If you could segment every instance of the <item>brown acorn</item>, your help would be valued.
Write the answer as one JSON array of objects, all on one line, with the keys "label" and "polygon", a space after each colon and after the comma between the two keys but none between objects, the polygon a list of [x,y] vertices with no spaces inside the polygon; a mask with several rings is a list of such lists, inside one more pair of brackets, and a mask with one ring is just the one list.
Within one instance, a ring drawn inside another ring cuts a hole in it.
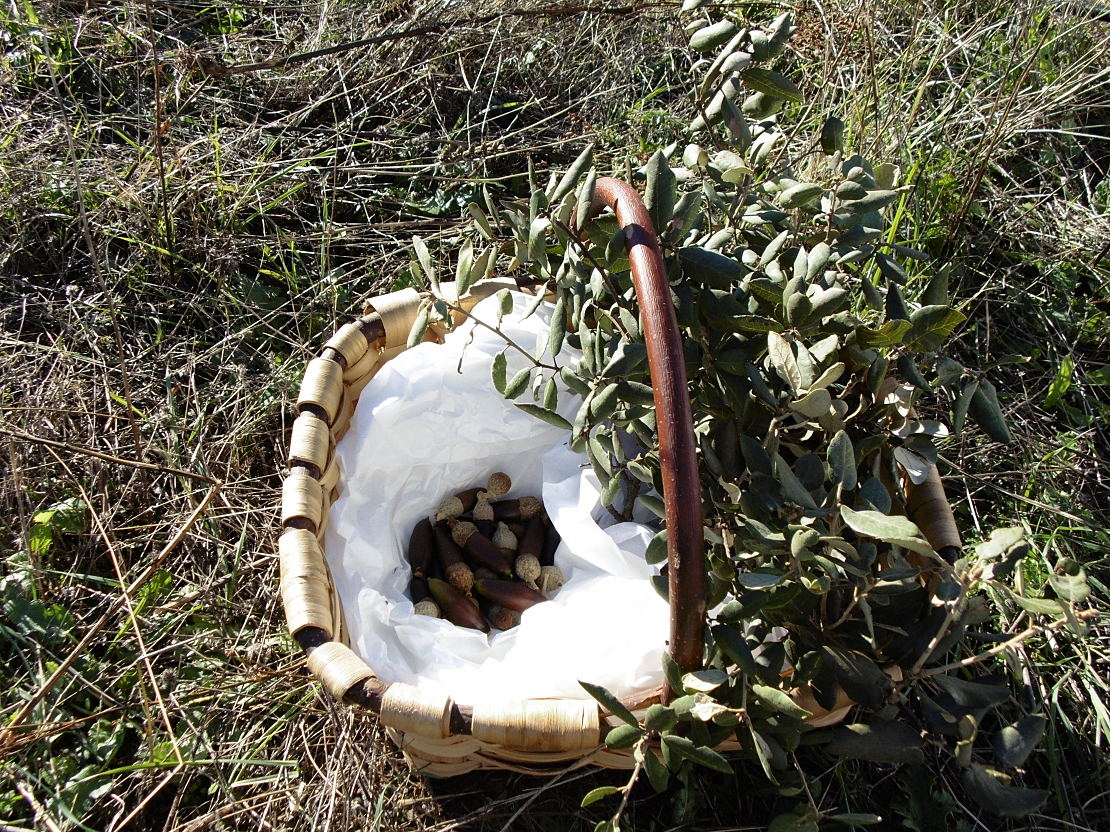
[{"label": "brown acorn", "polygon": [[445,499],[441,504],[436,513],[436,521],[458,517],[465,513],[473,510],[477,502],[478,494],[484,491],[481,487],[475,487],[458,493]]},{"label": "brown acorn", "polygon": [[529,496],[525,496],[517,499],[502,500],[492,503],[496,520],[508,523],[528,520],[542,513],[543,505],[539,499]]},{"label": "brown acorn", "polygon": [[[464,521],[459,521],[452,527],[451,536],[453,542],[463,547],[466,551],[476,562],[500,575],[511,577],[512,573],[512,566],[510,560],[487,538],[479,532],[474,524]],[[441,532],[437,531],[437,542]]]},{"label": "brown acorn", "polygon": [[434,555],[435,547],[433,529],[430,520],[424,517],[414,528],[409,542],[408,556],[413,576],[417,578],[423,578],[427,577],[428,566]]},{"label": "brown acorn", "polygon": [[499,605],[518,612],[522,612],[537,604],[547,600],[541,593],[526,586],[509,581],[490,579],[484,579],[476,582],[475,587],[480,594]]},{"label": "brown acorn", "polygon": [[527,524],[518,549],[518,556],[530,555],[540,559],[544,549],[546,529],[542,517],[533,517]]},{"label": "brown acorn", "polygon": [[553,524],[546,528],[543,548],[539,558],[541,566],[553,566],[555,553],[561,542],[561,537]]},{"label": "brown acorn", "polygon": [[409,586],[410,596],[414,604],[429,597],[429,591],[426,579],[419,577],[413,577],[410,582]]},{"label": "brown acorn", "polygon": [[435,533],[436,550],[438,560],[443,569],[446,580],[453,586],[465,594],[469,594],[473,584],[473,573],[470,567],[465,561],[459,548],[454,542],[446,531],[436,528]]},{"label": "brown acorn", "polygon": [[474,602],[448,583],[437,579],[431,579],[428,583],[433,597],[442,611],[445,618],[458,626],[476,629],[486,633],[490,633],[490,626]]},{"label": "brown acorn", "polygon": [[487,616],[490,623],[494,628],[501,630],[507,630],[519,625],[521,618],[521,614],[516,611],[507,609],[499,605],[491,605]]},{"label": "brown acorn", "polygon": [[492,539],[495,529],[494,522],[494,513],[485,493],[483,491],[479,496],[471,515],[474,524],[480,533],[484,536]]}]

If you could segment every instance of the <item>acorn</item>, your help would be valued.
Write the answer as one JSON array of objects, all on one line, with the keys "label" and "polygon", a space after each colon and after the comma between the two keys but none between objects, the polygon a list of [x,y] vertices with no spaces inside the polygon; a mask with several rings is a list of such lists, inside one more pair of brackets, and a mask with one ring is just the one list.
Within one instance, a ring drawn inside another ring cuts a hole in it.
[{"label": "acorn", "polygon": [[456,496],[451,496],[444,499],[436,510],[435,517],[437,522],[445,519],[449,519],[457,517],[463,514],[465,510],[462,501]]},{"label": "acorn", "polygon": [[445,499],[441,504],[435,515],[437,521],[444,519],[456,518],[467,512],[471,511],[475,507],[479,494],[484,489],[476,487],[458,493]]},{"label": "acorn", "polygon": [[430,595],[426,579],[421,577],[413,577],[410,581],[409,588],[410,596],[414,604],[419,602],[429,597]]},{"label": "acorn", "polygon": [[413,576],[417,578],[423,578],[427,577],[428,566],[434,555],[435,548],[433,528],[429,519],[425,518],[414,527],[410,540],[408,551],[408,556]]},{"label": "acorn", "polygon": [[544,548],[546,529],[542,518],[537,516],[529,520],[519,544],[518,556],[530,555],[536,558],[542,564],[541,556]]},{"label": "acorn", "polygon": [[563,586],[564,582],[564,577],[560,569],[553,565],[542,565],[540,575],[537,581],[539,591],[548,596]]},{"label": "acorn", "polygon": [[546,528],[544,542],[541,554],[539,556],[541,566],[553,566],[555,553],[561,542],[561,537],[553,525]]},{"label": "acorn", "polygon": [[437,579],[431,579],[428,583],[432,595],[442,610],[445,618],[458,626],[466,627],[479,630],[485,633],[489,633],[491,627],[474,602],[448,583]]},{"label": "acorn", "polygon": [[482,535],[488,538],[492,538],[495,530],[494,512],[488,500],[488,496],[485,492],[481,492],[472,512],[472,517],[474,525]]},{"label": "acorn", "polygon": [[495,578],[497,577],[495,573],[487,568],[483,567],[480,567],[474,570],[474,576],[475,580],[478,580],[486,578]]},{"label": "acorn", "polygon": [[442,567],[447,582],[460,591],[469,595],[473,584],[474,578],[472,570],[463,558],[461,550],[455,545],[450,535],[444,530],[436,528],[435,533],[436,550],[439,562]]},{"label": "acorn", "polygon": [[426,581],[422,578],[414,577],[410,582],[410,593],[414,606],[414,610],[416,614],[437,618],[442,617],[440,608],[432,598]]},{"label": "acorn", "polygon": [[507,630],[519,625],[521,619],[521,615],[518,611],[511,610],[499,605],[491,605],[488,615],[488,620],[493,627],[502,630]]},{"label": "acorn", "polygon": [[[474,524],[466,521],[457,521],[450,532],[454,543],[464,548],[476,562],[498,574],[510,578],[512,574],[511,562],[492,541],[480,534]],[[441,533],[437,531],[437,542]]]},{"label": "acorn", "polygon": [[491,504],[494,510],[495,519],[504,522],[509,523],[527,520],[542,513],[544,504],[538,499],[531,496],[525,496],[520,498],[498,501]]},{"label": "acorn", "polygon": [[490,541],[500,549],[503,555],[511,558],[516,554],[518,546],[518,541],[516,535],[503,523],[499,523]]},{"label": "acorn", "polygon": [[517,557],[514,566],[515,573],[523,582],[526,585],[532,589],[538,590],[536,581],[541,575],[541,567],[537,558],[532,555],[522,555]]},{"label": "acorn", "polygon": [[545,602],[547,599],[537,591],[523,585],[509,581],[493,579],[484,579],[476,582],[475,587],[480,594],[499,605],[518,612],[522,612],[539,603]]},{"label": "acorn", "polygon": [[510,477],[505,472],[495,472],[488,478],[486,490],[488,494],[488,498],[496,499],[507,493],[511,488],[512,482]]}]

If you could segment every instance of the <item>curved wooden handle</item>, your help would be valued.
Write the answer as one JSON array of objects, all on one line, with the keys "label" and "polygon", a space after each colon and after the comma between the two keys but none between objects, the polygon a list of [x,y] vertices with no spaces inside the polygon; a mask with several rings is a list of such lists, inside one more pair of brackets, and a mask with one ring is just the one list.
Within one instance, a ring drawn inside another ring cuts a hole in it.
[{"label": "curved wooden handle", "polygon": [[682,342],[662,257],[648,212],[638,192],[629,184],[611,177],[597,180],[593,213],[605,206],[611,207],[625,233],[632,276],[641,311],[655,402],[667,530],[670,613],[669,654],[685,673],[702,667],[706,598],[701,490]]}]

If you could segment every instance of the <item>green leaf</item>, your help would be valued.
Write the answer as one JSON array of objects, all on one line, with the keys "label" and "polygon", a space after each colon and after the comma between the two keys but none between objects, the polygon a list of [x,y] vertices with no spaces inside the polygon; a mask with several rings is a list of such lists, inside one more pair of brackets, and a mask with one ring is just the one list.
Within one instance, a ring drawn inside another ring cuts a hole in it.
[{"label": "green leaf", "polygon": [[745,673],[754,677],[759,678],[759,667],[756,663],[750,647],[742,635],[734,628],[728,625],[720,624],[712,627],[711,633],[715,643],[724,655]]},{"label": "green leaf", "polygon": [[505,387],[504,394],[505,398],[512,400],[520,396],[528,386],[532,368],[526,367],[515,374]]},{"label": "green leaf", "polygon": [[682,266],[683,274],[701,285],[723,290],[728,290],[744,276],[744,269],[737,261],[718,252],[697,246],[689,246],[679,249],[679,259]]},{"label": "green leaf", "polygon": [[[680,667],[670,655],[668,651],[662,654],[662,665],[665,678],[669,687],[676,693],[681,693],[683,690],[682,680],[683,674]],[[668,576],[658,576],[666,579]]]},{"label": "green leaf", "polygon": [[718,753],[710,748],[696,746],[690,738],[674,735],[666,735],[662,737],[662,742],[674,753],[683,758],[716,771],[727,774],[733,774],[732,766]]},{"label": "green leaf", "polygon": [[802,386],[801,373],[789,342],[776,332],[769,332],[767,336],[768,350],[772,365],[777,373],[790,387],[792,392],[797,395]]},{"label": "green leaf", "polygon": [[797,102],[802,100],[801,90],[791,81],[779,73],[759,67],[750,67],[741,75],[745,85],[757,92],[761,92],[771,96]]},{"label": "green leaf", "polygon": [[515,406],[535,417],[555,427],[569,431],[572,426],[567,420],[555,411],[547,408],[532,404],[528,404],[514,403]]},{"label": "green leaf", "polygon": [[775,476],[778,480],[782,488],[783,494],[787,499],[799,506],[809,509],[816,509],[816,504],[812,496],[800,481],[790,467],[780,455],[776,453],[773,458],[775,462]]},{"label": "green leaf", "polygon": [[974,380],[965,386],[960,396],[956,401],[953,408],[953,419],[952,423],[954,436],[959,436],[962,432],[971,402],[978,391],[979,382]]},{"label": "green leaf", "polygon": [[440,296],[440,286],[435,267],[428,250],[423,240],[418,236],[414,236],[413,241],[413,247],[416,254],[419,265],[424,274],[427,278],[435,294]]},{"label": "green leaf", "polygon": [[855,532],[884,541],[896,540],[900,541],[909,538],[921,537],[920,529],[911,521],[903,516],[889,516],[876,511],[856,511],[845,505],[841,505],[841,516],[845,521]]},{"label": "green leaf", "polygon": [[869,724],[840,725],[834,730],[833,737],[827,747],[828,751],[839,756],[879,763],[910,764],[920,764],[924,763],[923,741],[919,733],[907,724],[895,721],[875,720]]},{"label": "green leaf", "polygon": [[996,734],[994,745],[994,755],[1001,764],[1011,768],[1020,768],[1044,736],[1047,724],[1046,718],[1038,715],[1027,715],[1013,725],[1007,726]]},{"label": "green leaf", "polygon": [[629,725],[638,727],[639,723],[635,716],[622,704],[618,698],[604,687],[591,683],[579,680],[580,686],[606,710]]},{"label": "green leaf", "polygon": [[856,328],[857,345],[862,349],[867,349],[875,347],[889,347],[901,344],[907,332],[911,331],[912,323],[907,320],[889,320],[877,330],[862,325]]},{"label": "green leaf", "polygon": [[549,333],[549,344],[552,356],[557,356],[562,348],[566,333],[567,323],[567,311],[566,304],[567,292],[560,290],[553,311]]},{"label": "green leaf", "polygon": [[648,210],[654,231],[658,235],[665,231],[674,211],[676,179],[661,149],[653,155],[646,166],[646,174],[647,178],[643,201]]},{"label": "green leaf", "polygon": [[671,729],[678,721],[678,717],[672,708],[659,704],[652,704],[647,710],[645,714],[644,727],[649,731],[661,733]]},{"label": "green leaf", "polygon": [[804,205],[821,196],[824,192],[823,186],[817,183],[800,183],[787,189],[778,195],[779,204],[787,211]]},{"label": "green leaf", "polygon": [[827,458],[833,481],[841,485],[845,491],[851,491],[855,489],[857,482],[855,455],[852,442],[843,429],[835,434],[828,447]]},{"label": "green leaf", "polygon": [[422,341],[428,329],[430,317],[430,305],[424,305],[421,309],[414,322],[407,339],[407,348],[412,348]]},{"label": "green leaf", "polygon": [[770,456],[758,441],[745,433],[741,433],[738,438],[745,462],[750,472],[773,476],[773,464]]},{"label": "green leaf", "polygon": [[480,231],[487,240],[493,239],[494,235],[486,214],[477,203],[468,203],[468,210],[475,221]]},{"label": "green leaf", "polygon": [[592,166],[594,146],[591,144],[580,154],[560,180],[550,200],[552,206],[556,205],[569,193],[575,189],[581,176]]},{"label": "green leaf", "polygon": [[[596,184],[598,176],[596,170],[591,170],[588,175],[578,195],[578,203],[575,218],[575,224],[577,229],[582,229],[586,225],[594,198],[596,194]],[[590,149],[592,154],[592,146]]]},{"label": "green leaf", "polygon": [[982,379],[972,397],[968,411],[972,418],[987,434],[994,441],[1007,445],[1011,440],[1011,436],[1000,406],[995,388],[989,380]]},{"label": "green leaf", "polygon": [[738,32],[735,24],[728,20],[721,20],[716,23],[706,26],[698,30],[690,37],[690,48],[697,52],[708,53],[721,46],[731,39]]},{"label": "green leaf", "polygon": [[629,375],[635,372],[647,362],[647,346],[643,344],[622,342],[614,353],[612,357],[601,373],[603,377],[609,378]]},{"label": "green leaf", "polygon": [[493,359],[491,366],[491,374],[493,382],[495,388],[500,394],[505,395],[506,390],[507,360],[504,348],[501,352],[497,353]]},{"label": "green leaf", "polygon": [[832,669],[838,684],[854,701],[867,708],[877,708],[883,703],[892,686],[891,680],[872,660],[861,654],[848,651],[838,646],[825,644],[821,649],[823,662]]},{"label": "green leaf", "polygon": [[823,153],[831,155],[843,149],[843,134],[845,126],[843,121],[835,116],[828,116],[823,123],[820,134],[820,141]]},{"label": "green leaf", "polygon": [[752,689],[753,693],[767,706],[776,711],[793,718],[801,720],[812,714],[798,705],[782,690],[759,684],[753,684]]},{"label": "green leaf", "polygon": [[839,211],[853,215],[861,215],[880,210],[898,199],[900,195],[898,191],[882,190],[870,191],[864,198],[843,203],[837,207]]},{"label": "green leaf", "polygon": [[989,773],[988,769],[978,764],[974,764],[962,774],[962,784],[966,793],[983,808],[995,815],[1006,817],[1021,818],[1039,809],[1048,799],[1050,792],[1046,790],[1035,790],[1005,786]]},{"label": "green leaf", "polygon": [[984,709],[996,707],[1008,701],[1011,695],[1008,687],[1003,683],[996,684],[968,681],[955,676],[947,675],[940,675],[933,678],[934,682],[954,699],[956,704],[967,708]]},{"label": "green leaf", "polygon": [[614,794],[620,793],[621,788],[613,786],[602,786],[594,789],[587,793],[581,800],[580,807],[584,808],[598,801]]},{"label": "green leaf", "polygon": [[1072,357],[1068,355],[1063,358],[1055,378],[1050,385],[1045,401],[1045,408],[1055,407],[1071,386],[1074,364]]},{"label": "green leaf", "polygon": [[669,771],[652,749],[648,748],[636,753],[641,754],[644,769],[654,790],[658,793],[663,792],[667,787],[669,780]]},{"label": "green leaf", "polygon": [[468,238],[463,243],[459,251],[459,256],[456,269],[456,290],[459,297],[464,295],[474,281],[475,272],[473,268],[475,264],[473,242]]},{"label": "green leaf", "polygon": [[645,562],[651,565],[665,561],[668,557],[667,542],[667,529],[662,529],[654,535],[645,552]]},{"label": "green leaf", "polygon": [[913,326],[905,340],[911,348],[929,352],[939,350],[948,339],[954,329],[967,318],[962,313],[947,306],[935,305],[920,307],[909,316]]},{"label": "green leaf", "polygon": [[638,726],[628,725],[622,725],[611,729],[607,734],[605,739],[605,743],[607,747],[613,750],[619,750],[631,748],[643,737],[643,732]]}]

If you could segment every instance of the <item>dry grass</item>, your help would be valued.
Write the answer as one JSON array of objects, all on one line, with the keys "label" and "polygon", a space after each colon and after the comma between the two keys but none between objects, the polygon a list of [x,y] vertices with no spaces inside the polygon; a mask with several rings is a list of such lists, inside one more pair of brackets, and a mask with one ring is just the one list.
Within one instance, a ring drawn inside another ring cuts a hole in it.
[{"label": "dry grass", "polygon": [[[517,193],[528,154],[541,169],[570,158],[590,139],[614,166],[678,135],[691,109],[676,85],[691,62],[673,6],[647,4],[600,13],[533,2],[406,0],[372,6],[262,3],[11,3],[0,15],[0,413],[1,597],[0,724],[25,709],[26,721],[4,737],[0,820],[13,828],[280,829],[589,829],[607,810],[576,808],[586,790],[619,774],[568,772],[555,786],[511,774],[477,774],[437,784],[409,774],[374,720],[336,706],[317,690],[284,628],[273,554],[276,494],[289,424],[289,401],[309,352],[361,298],[410,278],[404,244],[415,232],[448,243],[479,181],[498,194]],[[976,433],[949,449],[958,508],[969,531],[1016,520],[1026,523],[1049,554],[1076,553],[1096,577],[1105,565],[1108,515],[1105,366],[1110,362],[1106,318],[1089,300],[1106,297],[1107,185],[1107,32],[1070,5],[879,4],[865,1],[799,5],[802,29],[791,65],[809,72],[809,123],[838,110],[854,134],[922,181],[909,224],[922,248],[952,256],[969,317],[959,356],[972,368],[1013,352],[1033,359],[991,370],[1020,441],[1004,453]],[[1058,715],[1052,753],[1040,764],[1062,795],[1038,827],[1098,828],[1105,820],[1106,659],[1097,640],[1032,647],[1026,657],[1029,703]],[[776,809],[747,768],[736,783],[706,778],[701,829],[736,829],[764,823]],[[431,24],[442,29],[248,73],[233,68]],[[637,791],[627,816],[635,828],[667,828],[669,799]],[[823,779],[833,802],[886,800],[897,786],[862,793],[841,768]],[[1065,410],[1043,404],[1065,354],[1076,367]],[[35,515],[74,497],[88,507],[74,522]],[[24,707],[72,653],[73,660],[31,710]],[[217,480],[219,489],[194,524],[187,522]],[[146,568],[177,537],[159,570]],[[74,649],[109,611],[87,648]]]}]

